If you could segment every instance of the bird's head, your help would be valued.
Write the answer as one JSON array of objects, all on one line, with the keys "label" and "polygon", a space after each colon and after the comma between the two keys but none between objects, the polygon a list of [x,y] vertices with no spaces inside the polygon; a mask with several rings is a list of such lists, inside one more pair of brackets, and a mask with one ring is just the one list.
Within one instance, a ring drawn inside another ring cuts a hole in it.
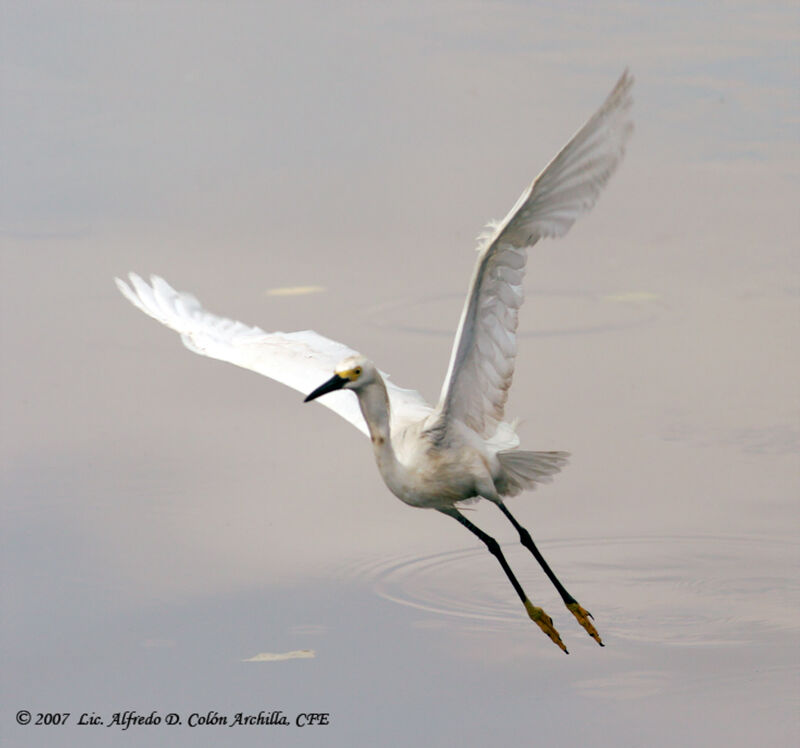
[{"label": "bird's head", "polygon": [[342,389],[357,390],[374,381],[377,374],[377,370],[373,363],[361,355],[354,355],[343,360],[336,366],[333,377],[321,385],[307,396],[304,401],[308,402],[331,392]]}]

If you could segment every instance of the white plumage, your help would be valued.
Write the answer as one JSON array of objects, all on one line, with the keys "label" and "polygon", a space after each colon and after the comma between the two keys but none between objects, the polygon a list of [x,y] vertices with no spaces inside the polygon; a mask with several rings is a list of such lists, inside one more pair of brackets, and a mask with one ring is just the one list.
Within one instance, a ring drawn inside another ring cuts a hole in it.
[{"label": "white plumage", "polygon": [[[267,333],[258,327],[217,316],[203,309],[198,300],[190,293],[179,293],[160,277],[152,276],[150,286],[136,274],[130,273],[130,285],[119,279],[115,279],[119,289],[137,308],[180,334],[183,344],[193,352],[237,365],[271,378],[305,394],[330,375],[338,363],[357,352],[344,345],[309,330],[287,333],[279,332]],[[400,388],[386,381],[394,417],[412,419],[428,416],[432,409],[417,391]],[[357,400],[347,393],[338,391],[320,402],[354,425],[365,435],[369,435],[367,425],[359,409]]]},{"label": "white plumage", "polygon": [[136,307],[179,333],[185,346],[194,352],[250,369],[305,393],[326,405],[371,438],[378,469],[393,494],[412,506],[433,508],[458,520],[483,541],[496,556],[532,618],[562,649],[566,650],[548,615],[530,602],[508,566],[496,541],[467,520],[457,508],[458,502],[483,497],[495,503],[519,531],[521,542],[533,553],[579,622],[598,643],[602,643],[586,612],[558,581],[526,531],[509,512],[502,499],[548,480],[566,464],[567,452],[522,452],[512,425],[505,421],[505,406],[514,371],[518,311],[524,299],[523,282],[528,249],[541,238],[563,236],[580,215],[590,209],[622,158],[632,127],[630,118],[632,78],[625,72],[601,107],[537,177],[502,221],[492,224],[480,240],[479,255],[461,317],[439,402],[434,409],[416,391],[397,387],[373,363],[346,346],[311,331],[271,333],[206,312],[194,296],[176,291],[161,278],[153,277],[150,284],[130,273],[130,286],[117,278],[118,288]]}]

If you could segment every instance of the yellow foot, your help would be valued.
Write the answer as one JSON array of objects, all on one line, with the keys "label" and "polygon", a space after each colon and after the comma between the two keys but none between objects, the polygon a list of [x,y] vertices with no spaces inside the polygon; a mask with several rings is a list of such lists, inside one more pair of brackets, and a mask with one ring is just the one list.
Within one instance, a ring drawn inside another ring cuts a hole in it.
[{"label": "yellow foot", "polygon": [[582,607],[579,603],[575,602],[567,605],[567,608],[571,611],[581,625],[587,632],[600,646],[605,646],[604,645],[595,627],[590,620],[592,617],[590,613],[584,609]]},{"label": "yellow foot", "polygon": [[563,643],[559,634],[553,625],[552,619],[545,613],[543,609],[533,605],[527,598],[524,604],[530,618],[547,634],[550,639],[566,653],[568,654],[568,650]]}]

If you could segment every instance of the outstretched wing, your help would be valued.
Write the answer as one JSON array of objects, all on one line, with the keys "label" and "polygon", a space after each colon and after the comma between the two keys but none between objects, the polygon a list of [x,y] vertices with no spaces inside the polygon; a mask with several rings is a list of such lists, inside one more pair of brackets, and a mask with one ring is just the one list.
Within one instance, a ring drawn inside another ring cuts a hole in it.
[{"label": "outstretched wing", "polygon": [[522,195],[503,221],[495,225],[484,237],[457,333],[438,407],[444,425],[451,419],[460,420],[485,438],[491,437],[502,420],[514,369],[518,312],[524,297],[522,285],[528,249],[541,238],[563,236],[579,216],[593,207],[600,192],[621,161],[633,126],[630,118],[632,77],[625,71],[604,103],[539,175]]},{"label": "outstretched wing", "polygon": [[[204,310],[192,294],[178,292],[160,277],[153,276],[149,285],[136,274],[130,273],[130,285],[119,279],[115,279],[119,290],[137,308],[180,334],[183,344],[195,353],[228,362],[264,375],[306,394],[331,377],[336,365],[343,359],[357,353],[348,347],[311,331],[266,333],[259,328],[217,316]],[[432,410],[418,392],[400,388],[386,381],[392,417],[400,419],[423,418]],[[316,401],[334,411],[367,435],[368,430],[353,392],[340,391],[332,393]]]}]

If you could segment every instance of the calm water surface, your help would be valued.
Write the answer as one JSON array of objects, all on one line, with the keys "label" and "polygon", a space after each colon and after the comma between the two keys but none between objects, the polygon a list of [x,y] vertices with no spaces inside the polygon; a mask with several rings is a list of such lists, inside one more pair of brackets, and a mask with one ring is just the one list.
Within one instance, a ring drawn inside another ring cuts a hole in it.
[{"label": "calm water surface", "polygon": [[[579,4],[441,3],[434,8],[249,4],[111,4],[87,0],[78,3],[6,2],[3,27],[2,207],[2,704],[0,736],[4,745],[481,745],[543,742],[553,746],[790,745],[800,739],[800,587],[798,357],[798,12],[792,3]],[[469,517],[500,539],[529,594],[552,614],[572,654],[565,658],[527,619],[493,559],[456,522],[402,505],[382,485],[363,437],[334,415],[253,374],[188,354],[173,335],[127,305],[110,280],[128,271],[157,272],[219,312],[270,329],[315,329],[367,353],[398,382],[436,400],[474,257],[473,238],[488,218],[503,216],[525,185],[601,101],[626,64],[636,74],[636,134],[625,163],[594,210],[563,241],[540,244],[530,258],[516,379],[509,406],[527,448],[571,450],[572,464],[555,482],[512,503],[569,589],[592,611],[607,646],[601,650],[581,631],[497,510],[479,505]],[[107,721],[123,710],[191,715],[328,712],[326,727],[79,727],[74,724],[83,711]],[[68,727],[17,726],[20,710],[71,712]],[[318,286],[314,293],[274,296],[269,289]],[[294,652],[303,657],[247,659]]]}]

